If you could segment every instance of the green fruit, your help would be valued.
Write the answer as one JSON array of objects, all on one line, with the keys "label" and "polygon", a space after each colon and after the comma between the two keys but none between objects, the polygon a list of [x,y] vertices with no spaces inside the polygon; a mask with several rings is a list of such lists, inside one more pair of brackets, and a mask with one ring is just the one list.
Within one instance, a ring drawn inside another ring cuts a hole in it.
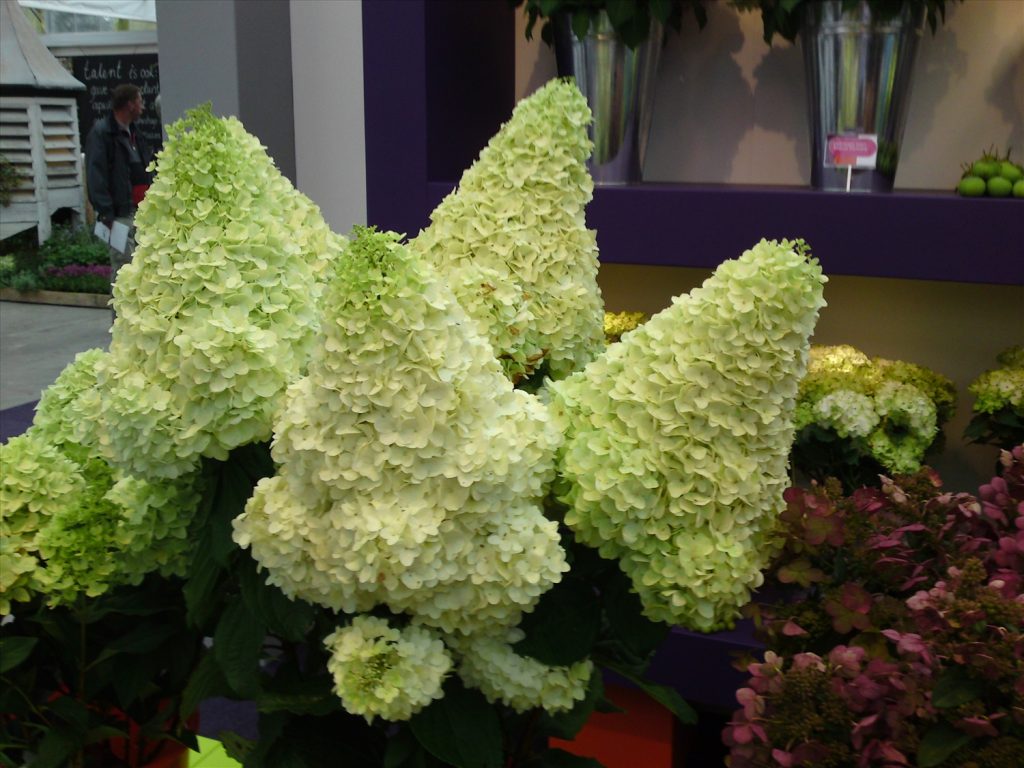
[{"label": "green fruit", "polygon": [[1019,198],[1024,198],[1024,178],[1015,182],[1013,186],[1013,196]]},{"label": "green fruit", "polygon": [[986,180],[998,173],[999,169],[999,162],[992,160],[981,159],[973,163],[971,167],[971,174]]},{"label": "green fruit", "polygon": [[984,195],[986,190],[986,184],[985,180],[977,176],[969,175],[962,178],[957,187],[958,194],[969,197],[975,197]]},{"label": "green fruit", "polygon": [[1024,173],[1017,165],[1010,161],[1002,161],[1000,164],[999,175],[1004,178],[1012,182],[1016,182],[1024,177]]},{"label": "green fruit", "polygon": [[989,196],[996,197],[1005,197],[1010,195],[1012,190],[1013,184],[1007,179],[997,176],[995,176],[987,180],[986,188]]}]

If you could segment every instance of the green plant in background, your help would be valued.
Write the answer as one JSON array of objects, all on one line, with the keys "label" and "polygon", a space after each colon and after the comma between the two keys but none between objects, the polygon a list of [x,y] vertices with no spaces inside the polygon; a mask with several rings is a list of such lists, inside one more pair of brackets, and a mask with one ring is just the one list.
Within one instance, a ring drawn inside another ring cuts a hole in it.
[{"label": "green plant in background", "polygon": [[19,169],[4,156],[0,154],[0,206],[7,207],[12,201],[14,192],[18,190],[28,178],[18,170]]},{"label": "green plant in background", "polygon": [[10,287],[12,279],[17,272],[17,266],[15,257],[11,254],[6,254],[0,257],[0,287]]},{"label": "green plant in background", "polygon": [[[762,18],[764,41],[770,45],[777,34],[790,42],[795,42],[803,23],[803,13],[806,6],[821,0],[730,0],[730,3],[742,11],[759,12]],[[924,9],[928,25],[933,33],[937,30],[939,23],[945,21],[946,6],[964,0],[841,0],[844,13],[855,9],[864,1],[872,13],[873,18],[883,22],[900,14],[905,4]]]},{"label": "green plant in background", "polygon": [[38,247],[38,259],[40,268],[53,267],[63,267],[73,265],[110,265],[109,247],[85,229],[68,226],[54,227],[50,237]]},{"label": "green plant in background", "polygon": [[983,373],[969,386],[969,390],[976,398],[972,407],[973,415],[965,431],[965,437],[976,443],[985,443],[1005,448],[1024,443],[1024,346],[1018,345],[1001,352],[997,357],[997,367]]},{"label": "green plant in background", "polygon": [[917,471],[928,452],[940,446],[942,425],[950,419],[955,409],[956,391],[952,381],[937,373],[909,362],[872,358],[849,345],[812,347],[807,375],[801,383],[796,416],[796,434],[791,457],[793,467],[813,479],[838,478],[849,491],[862,484],[873,484],[879,472],[902,473]]},{"label": "green plant in background", "polygon": [[648,315],[642,312],[634,312],[624,311],[619,313],[605,312],[604,325],[605,340],[607,344],[618,342],[624,334],[640,326],[649,319]]},{"label": "green plant in background", "polygon": [[524,4],[527,17],[526,38],[531,39],[537,20],[543,20],[541,35],[543,41],[550,46],[554,43],[553,17],[558,14],[571,14],[573,31],[580,40],[586,37],[592,25],[596,25],[598,13],[605,12],[617,36],[631,49],[648,39],[652,19],[678,32],[681,28],[684,11],[688,9],[692,11],[701,29],[706,25],[707,17],[702,0],[509,0],[516,8]]}]

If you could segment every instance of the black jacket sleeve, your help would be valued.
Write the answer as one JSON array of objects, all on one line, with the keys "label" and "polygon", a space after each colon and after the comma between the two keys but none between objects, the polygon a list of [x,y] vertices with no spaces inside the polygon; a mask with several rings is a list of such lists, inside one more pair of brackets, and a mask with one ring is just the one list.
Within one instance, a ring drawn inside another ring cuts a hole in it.
[{"label": "black jacket sleeve", "polygon": [[86,139],[85,153],[86,157],[86,177],[88,189],[88,196],[99,220],[112,220],[115,216],[114,206],[110,188],[109,174],[113,159],[110,155],[111,145],[98,123],[93,126]]}]

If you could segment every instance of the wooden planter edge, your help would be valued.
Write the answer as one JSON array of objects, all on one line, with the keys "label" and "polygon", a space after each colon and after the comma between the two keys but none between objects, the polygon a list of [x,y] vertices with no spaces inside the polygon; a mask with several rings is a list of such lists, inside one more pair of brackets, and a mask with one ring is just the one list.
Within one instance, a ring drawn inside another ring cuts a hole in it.
[{"label": "wooden planter edge", "polygon": [[98,308],[104,308],[108,306],[110,299],[109,294],[82,293],[41,290],[24,292],[9,288],[0,288],[0,300],[5,301],[40,304]]}]

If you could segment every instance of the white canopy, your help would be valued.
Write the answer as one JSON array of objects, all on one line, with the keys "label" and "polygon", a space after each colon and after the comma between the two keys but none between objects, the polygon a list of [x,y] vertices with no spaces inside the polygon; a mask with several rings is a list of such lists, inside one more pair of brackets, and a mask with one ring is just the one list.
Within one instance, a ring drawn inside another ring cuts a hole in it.
[{"label": "white canopy", "polygon": [[155,0],[19,0],[22,6],[39,9],[98,16],[156,22]]}]

